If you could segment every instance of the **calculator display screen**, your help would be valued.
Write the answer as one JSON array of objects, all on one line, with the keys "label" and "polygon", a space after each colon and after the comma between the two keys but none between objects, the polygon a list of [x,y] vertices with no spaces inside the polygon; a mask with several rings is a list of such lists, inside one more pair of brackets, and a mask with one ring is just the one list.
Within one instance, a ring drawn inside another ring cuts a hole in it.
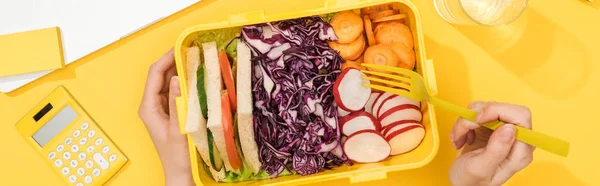
[{"label": "calculator display screen", "polygon": [[37,131],[34,133],[33,138],[41,147],[45,146],[47,143],[78,117],[78,115],[71,106],[67,105],[51,119]]}]

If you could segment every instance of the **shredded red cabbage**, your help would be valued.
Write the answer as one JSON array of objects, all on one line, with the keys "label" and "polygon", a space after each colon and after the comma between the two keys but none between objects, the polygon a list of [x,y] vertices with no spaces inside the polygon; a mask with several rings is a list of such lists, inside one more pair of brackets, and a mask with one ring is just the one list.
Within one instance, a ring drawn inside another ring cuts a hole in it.
[{"label": "shredded red cabbage", "polygon": [[338,114],[332,91],[335,80],[340,73],[341,64],[343,60],[338,53],[329,47],[326,41],[338,40],[331,26],[318,16],[313,16],[277,22],[246,26],[242,28],[242,40],[252,49],[253,78],[252,76],[254,107],[254,124],[255,140],[259,146],[260,160],[263,164],[262,169],[274,178],[285,169],[291,169],[302,175],[318,173],[324,168],[330,169],[334,165],[338,166],[344,163],[351,165],[351,161],[341,152],[340,131],[337,125]]}]

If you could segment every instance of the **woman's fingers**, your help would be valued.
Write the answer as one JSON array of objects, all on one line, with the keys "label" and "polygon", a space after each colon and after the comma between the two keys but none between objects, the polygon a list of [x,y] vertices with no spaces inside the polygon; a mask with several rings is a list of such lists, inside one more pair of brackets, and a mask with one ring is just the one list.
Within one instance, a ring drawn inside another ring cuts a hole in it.
[{"label": "woman's fingers", "polygon": [[487,144],[482,152],[473,157],[471,161],[473,161],[472,165],[477,167],[482,171],[490,173],[494,173],[499,166],[507,157],[511,151],[515,138],[516,129],[514,125],[510,124],[505,124],[494,131],[491,136]]},{"label": "woman's fingers", "polygon": [[[514,133],[517,131],[515,126],[511,127],[514,132],[509,135],[505,128],[514,124],[522,127],[532,129],[531,118],[531,111],[526,107],[502,103],[491,103],[480,112],[476,119],[477,123],[484,123],[497,120],[512,124],[506,124],[494,131],[484,151],[480,156],[488,158],[481,158],[479,163],[488,162],[499,163],[495,166],[500,169],[492,182],[502,183],[512,176],[512,175],[526,167],[533,159],[532,155],[534,147],[514,139]],[[501,137],[497,139],[495,137],[497,133],[506,135],[498,135],[506,137]],[[511,143],[502,143],[502,139],[509,141]],[[508,154],[504,155],[506,151]]]},{"label": "woman's fingers", "polygon": [[174,141],[172,142],[180,144],[184,144],[188,141],[186,141],[186,136],[180,133],[178,117],[176,103],[176,97],[180,96],[181,94],[179,81],[178,76],[173,76],[171,79],[170,83],[169,94],[169,110],[170,120],[168,128],[169,132],[169,135],[173,137]]},{"label": "woman's fingers", "polygon": [[527,107],[502,103],[495,102],[490,104],[483,109],[478,115],[476,119],[476,123],[484,123],[492,121],[497,120],[503,121],[505,123],[509,123],[521,126],[530,129],[532,128],[531,121],[531,111]]},{"label": "woman's fingers", "polygon": [[170,120],[170,124],[173,124],[178,125],[177,113],[176,104],[176,100],[175,102],[176,97],[180,96],[181,95],[179,82],[178,77],[179,76],[173,76],[170,80],[169,96],[168,100],[169,110]]},{"label": "woman's fingers", "polygon": [[[165,80],[170,80],[173,76],[177,76],[177,73],[176,66],[173,66],[165,72]],[[170,84],[166,83],[165,83],[162,89],[162,93],[168,93],[170,89]]]},{"label": "woman's fingers", "polygon": [[[483,110],[478,116],[477,121],[483,123],[492,121],[496,120],[500,120],[506,123],[511,123],[525,128],[532,129],[531,112],[527,107],[502,103],[494,103],[483,109]],[[533,152],[536,148],[520,141],[516,141],[513,146],[511,152],[509,156],[509,161],[506,166],[507,172],[512,173],[516,172],[524,168],[532,161],[533,157]]]},{"label": "woman's fingers", "polygon": [[[453,142],[453,146],[457,149],[460,149],[464,145],[467,140],[466,138],[468,133],[472,130],[480,127],[479,126],[479,125],[463,118],[458,118],[453,127],[452,131],[450,135],[451,141]],[[476,101],[471,103],[468,107],[470,109],[477,112],[481,111],[481,109],[485,106],[486,102],[478,101]]]},{"label": "woman's fingers", "polygon": [[474,143],[475,139],[476,135],[475,137],[476,134],[474,130],[472,130],[467,133],[466,142],[468,145],[472,145]]},{"label": "woman's fingers", "polygon": [[502,163],[498,168],[498,170],[493,178],[491,182],[495,185],[500,185],[500,183],[503,183],[510,179],[512,176],[523,169],[531,163],[533,159],[533,153],[534,147],[518,141],[516,141],[512,147],[511,151],[506,159]]},{"label": "woman's fingers", "polygon": [[151,65],[148,72],[144,93],[143,102],[154,102],[159,99],[155,99],[160,94],[163,89],[163,85],[168,84],[169,77],[165,77],[167,71],[172,68],[175,64],[174,59],[173,49],[171,49],[156,62]]}]

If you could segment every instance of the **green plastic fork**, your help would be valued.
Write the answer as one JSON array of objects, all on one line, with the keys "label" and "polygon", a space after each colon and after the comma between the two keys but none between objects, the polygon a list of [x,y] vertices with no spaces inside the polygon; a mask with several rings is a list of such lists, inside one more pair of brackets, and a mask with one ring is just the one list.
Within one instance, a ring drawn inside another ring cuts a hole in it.
[{"label": "green plastic fork", "polygon": [[[362,63],[362,66],[369,68],[370,70],[377,69],[396,73],[397,75],[366,70],[361,70],[363,73],[371,75],[389,78],[400,82],[391,81],[372,77],[363,76],[363,78],[372,81],[394,86],[400,88],[393,88],[371,84],[362,84],[364,86],[410,98],[419,101],[425,100],[437,107],[454,113],[470,121],[474,121],[478,113],[430,95],[427,91],[423,78],[420,74],[410,70],[394,67],[372,64],[368,64]],[[525,143],[561,156],[566,157],[568,154],[570,146],[569,142],[519,126],[516,126],[516,139]],[[505,124],[501,121],[497,120],[492,122],[485,123],[480,125],[493,130]]]}]

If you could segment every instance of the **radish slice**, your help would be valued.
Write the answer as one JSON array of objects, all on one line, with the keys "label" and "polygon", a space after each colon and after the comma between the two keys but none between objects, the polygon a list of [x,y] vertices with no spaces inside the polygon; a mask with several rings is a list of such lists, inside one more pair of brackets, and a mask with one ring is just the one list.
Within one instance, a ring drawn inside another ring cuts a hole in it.
[{"label": "radish slice", "polygon": [[[386,92],[377,97],[373,105],[372,109],[372,113],[377,113],[379,108],[383,104],[384,100],[391,96],[394,96],[394,94]],[[372,114],[377,118],[378,118],[376,114]]]},{"label": "radish slice", "polygon": [[381,118],[382,114],[390,109],[399,105],[407,105],[405,104],[413,105],[418,109],[420,109],[420,102],[402,96],[396,95],[392,95],[394,96],[389,97],[385,100],[383,102],[380,106],[377,113],[372,113],[378,117],[376,118]]},{"label": "radish slice", "polygon": [[365,106],[365,111],[373,115],[372,111],[373,105],[375,101],[379,96],[380,94],[381,96],[381,92],[372,92]]},{"label": "radish slice", "polygon": [[340,122],[341,126],[341,130],[344,135],[349,136],[358,131],[365,130],[372,130],[379,131],[381,130],[381,126],[377,120],[370,114],[366,112],[362,111],[356,111],[358,112],[354,112],[347,116],[342,117],[339,122]]},{"label": "radish slice", "polygon": [[388,130],[394,128],[399,125],[408,125],[417,124],[422,125],[419,121],[411,120],[401,120],[392,123],[382,128],[381,132],[385,137],[388,132]]},{"label": "radish slice", "polygon": [[380,124],[384,127],[394,122],[404,120],[412,120],[419,121],[419,123],[422,119],[422,114],[420,110],[417,106],[409,104],[405,105],[400,105],[390,109],[384,113],[379,117]]},{"label": "radish slice", "polygon": [[361,85],[364,84],[370,84],[370,81],[361,77],[366,75],[358,70],[354,68],[346,68],[340,75],[335,82],[333,90],[334,98],[338,106],[345,110],[350,111],[357,111],[363,109],[371,94],[371,88]]},{"label": "radish slice", "polygon": [[391,151],[391,148],[387,141],[375,130],[363,130],[350,135],[346,141],[343,146],[345,154],[353,161],[361,163],[365,163],[378,162],[383,160],[389,156]]},{"label": "radish slice", "polygon": [[[386,137],[386,139],[389,143],[391,147],[391,155],[396,155],[405,153],[411,151],[417,147],[421,143],[424,138],[425,134],[425,129],[420,125],[413,125],[404,127],[391,133],[391,128],[389,133]],[[399,127],[401,126],[396,126]]]},{"label": "radish slice", "polygon": [[422,124],[410,120],[404,120],[409,122],[404,123],[397,123],[393,126],[387,127],[386,128],[382,134],[384,137],[388,136],[396,131],[400,130],[407,127],[415,126],[422,127]]},{"label": "radish slice", "polygon": [[338,107],[338,116],[341,117],[345,116],[351,113],[351,112],[345,110],[340,107]]}]

